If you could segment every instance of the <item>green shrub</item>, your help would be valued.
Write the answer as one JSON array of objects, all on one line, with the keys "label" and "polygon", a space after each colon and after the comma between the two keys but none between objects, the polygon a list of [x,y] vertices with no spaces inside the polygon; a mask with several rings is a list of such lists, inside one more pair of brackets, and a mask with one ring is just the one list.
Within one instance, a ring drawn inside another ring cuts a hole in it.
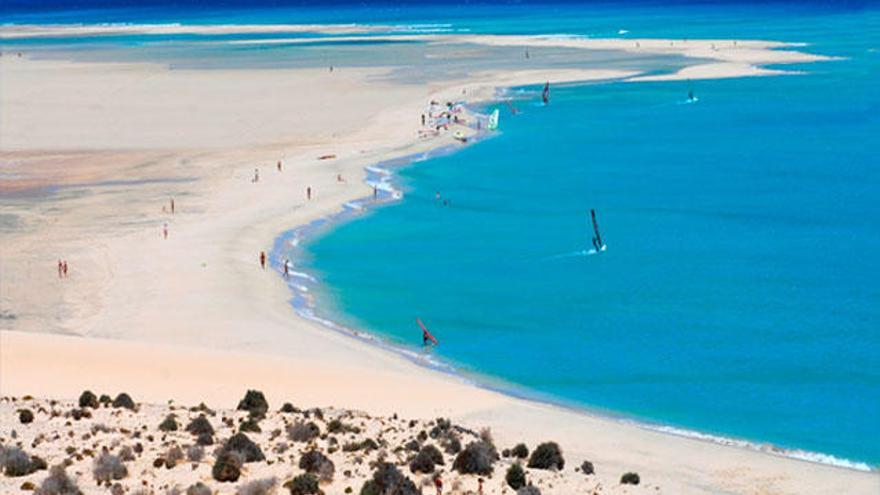
[{"label": "green shrub", "polygon": [[305,473],[295,477],[285,485],[289,490],[291,495],[319,495],[323,492],[319,489],[318,480],[316,476],[310,473]]},{"label": "green shrub", "polygon": [[190,421],[190,423],[185,427],[186,431],[196,436],[206,434],[210,436],[214,436],[214,429],[210,422],[204,414],[200,414],[199,416]]},{"label": "green shrub", "polygon": [[113,400],[112,405],[115,408],[125,408],[131,410],[135,410],[136,406],[132,398],[126,393],[124,392],[117,395],[117,397]]},{"label": "green shrub", "polygon": [[259,433],[262,431],[257,420],[253,417],[251,417],[239,424],[239,432],[250,432]]},{"label": "green shrub", "polygon": [[425,445],[412,460],[409,465],[411,472],[416,473],[420,472],[426,474],[433,473],[436,465],[443,465],[444,461],[442,453],[434,445]]},{"label": "green shrub", "polygon": [[640,477],[637,473],[633,472],[628,472],[621,476],[620,484],[627,484],[638,485],[640,482]]},{"label": "green shrub", "polygon": [[98,399],[95,394],[88,390],[85,390],[79,397],[78,402],[79,408],[91,408],[96,409],[99,407],[99,403]]},{"label": "green shrub", "polygon": [[20,409],[19,412],[19,421],[23,424],[28,424],[34,421],[34,415],[30,409]]},{"label": "green shrub", "polygon": [[593,464],[589,461],[585,461],[581,464],[580,468],[582,473],[586,475],[591,475],[595,473]]},{"label": "green shrub", "polygon": [[238,404],[237,409],[247,411],[252,416],[260,418],[264,417],[269,408],[268,403],[264,395],[261,391],[253,390],[248,390],[242,400]]},{"label": "green shrub", "polygon": [[189,486],[186,490],[185,495],[213,495],[212,490],[206,485],[200,481],[194,484]]},{"label": "green shrub", "polygon": [[212,469],[212,477],[216,480],[222,482],[234,482],[238,480],[241,474],[241,470],[243,463],[243,456],[240,452],[234,451],[225,451],[221,450],[218,454]]},{"label": "green shrub", "polygon": [[510,466],[507,471],[505,477],[505,481],[512,489],[517,490],[526,485],[526,481],[525,472],[519,463],[515,463]]},{"label": "green shrub", "polygon": [[532,485],[528,485],[520,488],[516,491],[516,495],[541,495],[540,490],[536,487]]},{"label": "green shrub", "polygon": [[178,431],[179,425],[176,419],[176,417],[173,413],[167,415],[164,420],[160,423],[158,427],[160,431],[168,432],[171,431]]},{"label": "green shrub", "polygon": [[310,450],[302,455],[299,462],[299,467],[307,472],[315,474],[329,471],[331,479],[335,468],[334,463],[321,452],[317,450]]},{"label": "green shrub", "polygon": [[243,458],[243,462],[255,462],[265,460],[265,457],[259,446],[252,441],[243,433],[237,433],[228,439],[220,451],[231,452],[238,452],[242,454]]},{"label": "green shrub", "polygon": [[361,490],[361,495],[420,495],[420,492],[414,483],[400,472],[394,464],[386,463],[382,463],[375,471],[371,480],[366,481]]},{"label": "green shrub", "polygon": [[529,458],[528,467],[538,469],[555,469],[559,470],[563,469],[565,462],[560,448],[556,442],[545,442],[538,446]]},{"label": "green shrub", "polygon": [[524,443],[520,443],[513,447],[510,452],[513,457],[520,459],[524,459],[528,458],[529,454],[529,450]]},{"label": "green shrub", "polygon": [[345,452],[352,452],[362,450],[368,452],[379,448],[378,444],[371,438],[367,438],[359,442],[355,442],[347,443],[342,446],[342,450]]}]

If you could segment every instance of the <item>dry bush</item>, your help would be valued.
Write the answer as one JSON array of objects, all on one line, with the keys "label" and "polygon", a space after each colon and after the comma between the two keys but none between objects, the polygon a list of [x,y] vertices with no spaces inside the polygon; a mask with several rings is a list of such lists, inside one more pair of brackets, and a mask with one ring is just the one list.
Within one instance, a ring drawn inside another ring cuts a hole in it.
[{"label": "dry bush", "polygon": [[315,422],[300,422],[298,421],[287,428],[287,435],[289,439],[295,442],[308,442],[320,435],[320,429]]},{"label": "dry bush", "polygon": [[471,474],[490,475],[493,470],[493,464],[499,458],[494,446],[486,442],[478,441],[471,443],[457,455],[453,464],[453,469],[462,474]]},{"label": "dry bush", "polygon": [[63,465],[58,465],[51,468],[48,476],[34,492],[34,495],[82,495],[82,493],[76,485],[74,481],[69,478],[66,473]]},{"label": "dry bush", "polygon": [[127,476],[128,472],[126,467],[119,457],[108,452],[104,452],[93,462],[93,475],[95,479],[99,484],[121,479]]},{"label": "dry bush", "polygon": [[251,481],[237,488],[236,495],[269,495],[274,492],[277,482],[277,478],[273,477]]}]

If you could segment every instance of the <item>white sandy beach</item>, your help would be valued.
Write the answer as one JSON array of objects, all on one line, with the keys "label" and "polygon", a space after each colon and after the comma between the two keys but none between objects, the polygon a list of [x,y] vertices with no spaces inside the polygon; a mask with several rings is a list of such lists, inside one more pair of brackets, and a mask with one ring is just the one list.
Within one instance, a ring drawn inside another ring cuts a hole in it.
[{"label": "white sandy beach", "polygon": [[[13,226],[3,229],[0,255],[0,395],[74,399],[84,388],[128,392],[144,403],[179,402],[232,408],[247,388],[261,388],[273,404],[289,400],[302,407],[329,406],[428,419],[444,415],[475,429],[490,425],[500,445],[556,439],[574,466],[587,458],[595,464],[601,488],[561,483],[543,493],[706,493],[778,494],[879,493],[880,475],[649,431],[632,425],[504,396],[416,365],[398,355],[335,332],[298,316],[288,303],[291,294],[277,271],[260,269],[258,259],[283,231],[338,211],[342,204],[372,193],[363,182],[367,165],[456,143],[448,132],[434,138],[418,139],[419,119],[430,100],[475,102],[491,98],[499,86],[615,79],[639,80],[640,73],[596,67],[556,70],[473,71],[466,77],[421,84],[403,84],[384,77],[388,68],[176,71],[150,64],[99,64],[19,58],[3,54],[0,69],[0,218],[15,218]],[[639,40],[579,40],[521,37],[449,37],[448,42],[514,46],[568,46],[682,54],[695,63],[666,79],[772,75],[760,65],[817,61],[822,58],[769,42]],[[625,471],[639,471],[643,485],[623,488],[617,481]],[[60,280],[55,269],[58,258],[70,260],[70,277]],[[176,213],[167,212],[170,199],[175,198]],[[46,186],[65,186],[46,193]],[[257,167],[260,181],[251,182]]]}]

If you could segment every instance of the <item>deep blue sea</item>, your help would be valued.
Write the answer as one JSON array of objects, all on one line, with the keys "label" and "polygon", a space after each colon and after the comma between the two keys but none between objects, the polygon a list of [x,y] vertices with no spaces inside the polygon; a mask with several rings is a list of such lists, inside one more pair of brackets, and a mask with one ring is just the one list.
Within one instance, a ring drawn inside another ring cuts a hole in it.
[{"label": "deep blue sea", "polygon": [[[756,38],[808,43],[803,50],[840,59],[783,69],[804,71],[798,75],[691,82],[587,84],[553,87],[550,105],[539,104],[539,88],[513,88],[519,115],[501,104],[501,130],[478,144],[398,170],[404,198],[311,237],[299,266],[319,278],[318,309],[322,316],[375,334],[395,345],[418,350],[422,339],[414,318],[421,317],[441,341],[432,356],[475,380],[516,393],[660,425],[826,454],[875,466],[880,463],[880,90],[880,9],[859,2],[689,3],[603,3],[590,5],[569,4],[356,6],[240,10],[233,5],[207,13],[187,6],[79,10],[17,8],[3,22],[151,22],[234,23],[333,22],[392,23],[445,32],[546,33],[599,36],[694,38]],[[589,209],[596,208],[607,251],[590,256]],[[100,43],[141,44],[142,39],[111,40]],[[434,200],[437,191],[450,202],[445,207]],[[685,101],[691,89],[700,100]]]}]

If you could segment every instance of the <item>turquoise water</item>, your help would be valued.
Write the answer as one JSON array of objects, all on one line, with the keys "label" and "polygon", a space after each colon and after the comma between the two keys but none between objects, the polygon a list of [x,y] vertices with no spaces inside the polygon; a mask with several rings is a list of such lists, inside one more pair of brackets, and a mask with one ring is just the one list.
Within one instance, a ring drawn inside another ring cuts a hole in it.
[{"label": "turquoise water", "polygon": [[[807,75],[682,83],[624,83],[555,88],[550,106],[538,106],[538,89],[523,95],[522,115],[503,114],[501,135],[455,154],[416,164],[400,173],[405,200],[339,227],[309,246],[308,266],[325,285],[321,298],[325,312],[350,325],[378,333],[395,343],[415,348],[421,339],[413,318],[423,318],[443,343],[434,352],[463,372],[503,380],[521,392],[620,413],[651,422],[823,453],[873,464],[880,462],[880,224],[878,65],[875,36],[855,36],[876,12],[849,15],[745,20],[734,29],[663,32],[680,37],[749,35],[810,42],[809,50],[848,59],[801,67]],[[595,257],[578,254],[589,247],[588,209],[597,208],[608,251]],[[436,190],[451,201],[446,209],[433,201]],[[691,86],[700,98],[695,105],[683,101]],[[747,25],[768,22],[756,33]]]},{"label": "turquoise water", "polygon": [[[300,265],[320,279],[318,310],[322,316],[381,336],[393,344],[418,350],[421,335],[413,320],[421,316],[442,342],[432,356],[477,379],[521,394],[614,413],[656,424],[818,452],[873,465],[880,463],[880,224],[878,171],[880,11],[857,4],[833,8],[810,3],[701,5],[697,4],[544,6],[527,3],[511,6],[330,7],[201,11],[183,8],[17,11],[4,17],[4,22],[149,22],[228,23],[344,22],[398,24],[396,29],[445,32],[556,33],[599,36],[698,38],[756,38],[806,42],[805,50],[843,59],[788,68],[806,71],[804,75],[715,81],[596,84],[553,88],[551,105],[540,106],[538,88],[517,88],[519,116],[502,109],[502,132],[462,151],[415,164],[399,172],[405,198],[313,238]],[[223,41],[291,36],[250,34],[229,36],[132,36],[3,41],[4,48],[46,56],[160,60],[177,67],[324,65],[362,64],[365,47],[236,47]],[[597,209],[608,251],[589,256],[588,209]],[[418,45],[393,46],[407,64],[425,55]],[[671,59],[653,68],[667,71],[680,63]],[[445,208],[434,201],[437,190],[451,203]],[[700,97],[697,103],[684,102],[690,88]]]}]

